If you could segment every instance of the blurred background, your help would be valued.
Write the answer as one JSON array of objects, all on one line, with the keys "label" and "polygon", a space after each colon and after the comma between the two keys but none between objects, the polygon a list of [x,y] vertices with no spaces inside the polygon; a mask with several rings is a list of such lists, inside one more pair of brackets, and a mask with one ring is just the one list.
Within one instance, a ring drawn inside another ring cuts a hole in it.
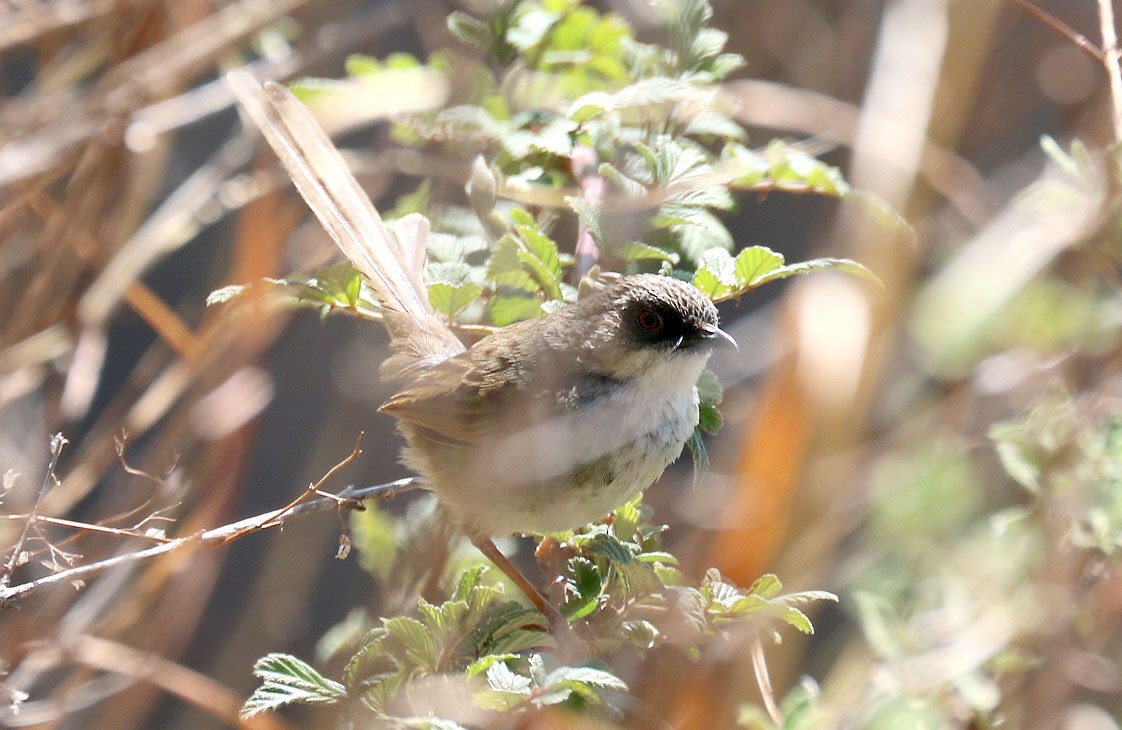
[{"label": "blurred background", "polygon": [[[1118,728],[1122,704],[1122,582],[1117,567],[1122,538],[1119,223],[1116,102],[1103,61],[1102,4],[1092,0],[713,0],[714,21],[748,63],[725,87],[754,148],[774,139],[806,140],[857,189],[878,195],[908,223],[909,231],[832,199],[781,193],[741,195],[726,221],[739,246],[765,244],[795,261],[814,256],[849,256],[878,273],[884,289],[838,275],[814,275],[767,286],[721,311],[742,350],[713,362],[726,388],[723,432],[709,443],[712,469],[696,487],[684,458],[647,495],[669,545],[695,577],[713,565],[741,586],[774,571],[788,588],[833,590],[841,602],[815,612],[815,636],[789,635],[766,651],[777,695],[812,679],[820,687],[820,727],[939,727]],[[0,8],[0,467],[5,472],[0,542],[13,546],[47,478],[40,515],[185,535],[282,506],[347,455],[365,430],[364,454],[326,488],[373,484],[404,476],[391,420],[374,412],[388,394],[377,377],[386,339],[375,324],[267,306],[206,307],[207,294],[223,286],[315,270],[336,255],[271,155],[239,120],[220,74],[247,64],[260,78],[340,77],[347,54],[427,53],[457,43],[444,28],[455,1],[18,0]],[[256,658],[274,650],[312,657],[318,639],[379,590],[355,559],[335,560],[340,521],[325,513],[215,548],[189,549],[35,593],[0,612],[1,724],[8,727],[199,728],[236,726]],[[735,728],[742,707],[761,701],[744,645],[716,642],[687,673],[671,653],[636,660],[624,676],[646,709],[634,727]],[[463,159],[425,170],[398,149],[384,124],[347,133],[364,186],[381,209],[431,174],[458,188],[469,174]],[[10,579],[14,583],[154,544],[151,539],[77,530],[55,521]],[[596,7],[623,15],[643,40],[658,41],[652,16],[643,0],[605,0]],[[67,439],[50,482],[51,436]],[[244,725],[285,726],[280,718],[259,718]],[[409,510],[414,496],[386,508]]]}]

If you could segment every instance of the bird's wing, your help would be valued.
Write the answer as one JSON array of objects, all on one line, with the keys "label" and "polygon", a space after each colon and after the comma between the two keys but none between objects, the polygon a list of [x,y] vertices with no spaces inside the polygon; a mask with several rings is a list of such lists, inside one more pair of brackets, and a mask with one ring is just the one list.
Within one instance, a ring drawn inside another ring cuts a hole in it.
[{"label": "bird's wing", "polygon": [[515,336],[520,325],[513,325],[514,331],[501,338],[492,337],[479,342],[470,350],[433,366],[406,389],[391,397],[379,410],[442,440],[475,444],[554,418],[565,407],[558,402],[557,393],[565,388],[570,375],[551,368],[540,359],[548,350],[534,349],[527,339]]}]

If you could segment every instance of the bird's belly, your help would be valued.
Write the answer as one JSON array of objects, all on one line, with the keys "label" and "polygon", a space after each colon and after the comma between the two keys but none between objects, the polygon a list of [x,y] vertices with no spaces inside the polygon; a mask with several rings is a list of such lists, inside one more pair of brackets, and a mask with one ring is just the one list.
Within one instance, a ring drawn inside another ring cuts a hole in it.
[{"label": "bird's belly", "polygon": [[509,437],[509,442],[489,450],[485,469],[460,472],[470,482],[480,482],[453,495],[441,494],[453,514],[470,530],[480,534],[499,535],[521,532],[553,532],[571,529],[602,517],[652,484],[681,453],[698,420],[697,394],[691,389],[672,398],[646,399],[641,407],[621,408],[609,401],[522,431]]}]

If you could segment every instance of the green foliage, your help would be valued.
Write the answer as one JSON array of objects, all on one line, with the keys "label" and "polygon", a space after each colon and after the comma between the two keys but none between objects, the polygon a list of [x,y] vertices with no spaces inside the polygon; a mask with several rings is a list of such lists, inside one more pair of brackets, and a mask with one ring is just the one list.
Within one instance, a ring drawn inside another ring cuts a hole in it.
[{"label": "green foliage", "polygon": [[[434,207],[428,182],[399,201],[393,215],[423,211],[434,217],[427,282],[433,306],[449,320],[494,326],[543,315],[553,304],[575,298],[576,272],[566,281],[572,259],[552,238],[549,231],[559,216],[576,216],[610,263],[629,272],[685,263],[700,270],[694,280],[716,297],[736,296],[769,281],[826,267],[866,275],[864,268],[842,259],[823,259],[746,273],[739,267],[725,271],[723,255],[736,247],[718,214],[734,206],[731,190],[808,192],[839,197],[850,193],[838,171],[789,145],[774,141],[761,151],[743,146],[744,132],[731,118],[716,85],[743,62],[737,55],[724,53],[725,33],[706,26],[713,13],[705,0],[664,0],[655,4],[666,30],[667,46],[638,43],[624,20],[573,0],[515,0],[475,4],[476,15],[453,12],[448,25],[456,36],[484,53],[484,62],[443,51],[424,64],[402,53],[382,61],[362,56],[349,57],[346,71],[353,82],[420,68],[447,76],[456,95],[448,108],[402,119],[395,134],[411,145],[473,160],[466,203]],[[304,303],[356,312],[354,299],[300,280],[272,283]],[[333,81],[304,80],[298,87],[306,101],[337,88]],[[442,256],[434,249],[450,247],[442,238],[470,239],[472,256]],[[580,193],[584,179],[593,174],[606,182],[605,194],[591,197]],[[579,149],[592,158],[592,166],[573,164]],[[627,211],[650,210],[640,223]]]},{"label": "green foliage", "polygon": [[1094,550],[1116,560],[1122,553],[1122,417],[1113,416],[1101,421],[1088,419],[1083,415],[1087,409],[1058,387],[1044,395],[1038,404],[1024,418],[995,424],[989,432],[1003,467],[1010,478],[1034,496],[1063,506],[1067,523],[1066,538],[1079,547]]},{"label": "green foliage", "polygon": [[[363,615],[349,617],[332,643],[350,655],[340,681],[328,680],[298,658],[272,654],[260,662],[256,673],[264,681],[245,706],[247,715],[293,703],[355,703],[368,717],[404,723],[411,716],[410,688],[430,676],[468,688],[475,709],[523,714],[556,704],[578,712],[617,716],[621,711],[618,694],[627,692],[626,684],[603,665],[567,665],[552,653],[556,645],[542,614],[522,603],[507,599],[503,586],[487,582],[488,568],[472,563],[449,586],[449,598],[438,605],[416,597],[411,612],[379,618],[350,648],[339,646],[339,637],[355,636]],[[638,498],[618,508],[608,521],[552,536],[558,546],[542,567],[555,572],[554,597],[572,626],[594,655],[602,656],[625,648],[675,647],[687,656],[696,656],[703,642],[740,626],[765,631],[778,642],[783,625],[810,634],[813,626],[803,609],[812,602],[838,599],[823,590],[783,594],[780,580],[765,574],[746,590],[731,584],[712,568],[696,586],[677,570],[675,557],[661,549],[660,536],[666,528],[648,523],[649,513]],[[356,513],[354,543],[363,565],[381,579],[409,563],[393,541],[394,525],[385,518]],[[398,573],[396,580],[418,586],[419,580]]]},{"label": "green foliage", "polygon": [[332,704],[341,700],[347,695],[343,685],[324,677],[308,664],[292,656],[281,654],[270,654],[258,660],[254,667],[254,674],[263,682],[245,703],[241,713],[243,718],[248,718],[263,711],[274,710],[286,705],[295,703],[310,704]]},{"label": "green foliage", "polygon": [[714,248],[705,252],[693,279],[695,285],[716,302],[740,297],[762,284],[814,271],[833,270],[863,277],[879,283],[875,275],[862,265],[849,259],[823,258],[786,265],[782,255],[764,246],[754,246],[743,249],[734,259],[725,249]]}]

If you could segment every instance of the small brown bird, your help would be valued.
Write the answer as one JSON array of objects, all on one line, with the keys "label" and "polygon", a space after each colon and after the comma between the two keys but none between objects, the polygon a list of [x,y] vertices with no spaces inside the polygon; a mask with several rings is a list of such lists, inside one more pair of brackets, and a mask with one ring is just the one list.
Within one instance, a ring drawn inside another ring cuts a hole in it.
[{"label": "small brown bird", "polygon": [[491,538],[516,533],[560,531],[580,526],[605,515],[649,486],[680,453],[698,421],[697,381],[714,347],[736,345],[718,326],[717,308],[697,288],[673,278],[651,274],[624,276],[551,315],[506,326],[467,349],[431,307],[421,278],[429,222],[420,216],[409,216],[391,237],[381,219],[311,115],[284,87],[270,83],[263,89],[243,72],[228,77],[246,110],[279,155],[303,196],[341,249],[366,278],[382,304],[395,353],[382,366],[383,377],[402,388],[379,409],[395,418],[407,443],[403,456],[478,548],[510,576],[558,630],[567,626],[560,614],[496,548]]}]

